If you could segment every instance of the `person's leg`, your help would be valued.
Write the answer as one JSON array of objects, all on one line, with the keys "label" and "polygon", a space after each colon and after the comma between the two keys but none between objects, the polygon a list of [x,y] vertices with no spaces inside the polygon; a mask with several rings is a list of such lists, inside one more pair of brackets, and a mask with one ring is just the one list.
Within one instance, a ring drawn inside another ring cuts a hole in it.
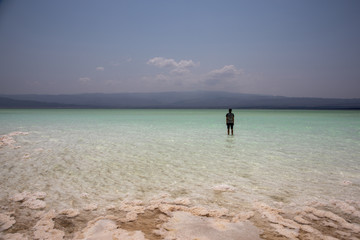
[{"label": "person's leg", "polygon": [[227,125],[227,130],[228,136],[230,133],[230,127],[228,123]]},{"label": "person's leg", "polygon": [[233,136],[233,123],[231,126],[231,133]]}]

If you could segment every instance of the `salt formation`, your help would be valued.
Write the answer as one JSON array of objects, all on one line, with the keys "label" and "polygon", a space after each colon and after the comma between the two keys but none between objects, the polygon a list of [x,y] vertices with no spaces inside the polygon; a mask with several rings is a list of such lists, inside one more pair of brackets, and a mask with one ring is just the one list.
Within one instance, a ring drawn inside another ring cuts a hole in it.
[{"label": "salt formation", "polygon": [[337,222],[340,227],[350,230],[355,233],[360,233],[360,226],[357,224],[350,223],[348,222],[343,218],[329,211],[327,211],[316,209],[312,207],[305,207],[304,210],[305,213],[310,213],[320,218],[326,218],[335,222]]},{"label": "salt formation", "polygon": [[224,208],[214,209],[208,210],[210,209],[204,208],[206,207],[198,206],[190,207],[191,201],[187,198],[178,198],[174,200],[171,200],[167,198],[161,197],[158,199],[154,199],[150,202],[151,204],[144,209],[149,210],[153,210],[158,209],[163,213],[168,216],[172,216],[172,212],[181,211],[191,213],[191,214],[199,216],[218,217],[224,216],[228,214],[228,210]]},{"label": "salt formation", "polygon": [[25,191],[24,192],[15,194],[9,199],[16,202],[18,202],[23,201],[30,193]]},{"label": "salt formation", "polygon": [[88,198],[89,194],[84,192],[85,193],[81,193],[80,197],[83,198]]},{"label": "salt formation", "polygon": [[344,213],[352,215],[356,217],[360,218],[360,211],[356,210],[356,208],[348,203],[343,201],[335,200],[330,201],[330,202],[334,207],[339,209]]},{"label": "salt formation", "polygon": [[80,211],[76,209],[66,209],[61,211],[60,210],[59,215],[63,215],[69,218],[73,218],[79,215],[80,213]]},{"label": "salt formation", "polygon": [[351,185],[353,183],[351,182],[352,181],[344,180],[341,184],[345,186]]},{"label": "salt formation", "polygon": [[118,227],[115,221],[117,217],[111,216],[104,216],[106,217],[101,217],[89,222],[86,228],[79,233],[75,236],[74,240],[131,240],[146,240],[143,233],[140,231],[132,231],[134,232],[127,231]]},{"label": "salt formation", "polygon": [[294,221],[300,224],[307,225],[312,224],[310,222],[306,220],[302,217],[298,215],[294,217]]},{"label": "salt formation", "polygon": [[[355,206],[350,205],[349,203],[336,200],[329,203],[313,203],[313,206],[305,206],[302,210],[294,212],[286,212],[282,210],[273,208],[263,203],[258,203],[254,204],[254,208],[269,222],[271,227],[279,234],[289,239],[320,239],[324,240],[347,239],[357,239],[360,235],[360,227],[357,223],[349,221],[335,213],[334,212],[341,212],[345,213],[344,216],[355,221],[359,222],[358,211]],[[285,216],[291,217],[294,213],[293,220],[285,218]],[[335,211],[331,213],[330,208]],[[316,206],[323,209],[314,208]]]},{"label": "salt formation", "polygon": [[64,232],[57,229],[54,229],[54,222],[53,220],[56,216],[55,212],[56,211],[52,210],[42,216],[42,218],[38,221],[34,227],[34,239],[47,240],[62,240],[65,234]]},{"label": "salt formation", "polygon": [[4,135],[0,136],[0,147],[5,146],[9,146],[13,148],[18,148],[17,146],[13,146],[14,142],[15,144],[16,142],[13,137],[15,136],[22,135],[26,135],[30,134],[28,132],[24,132],[16,131],[17,132],[12,132],[6,135]]},{"label": "salt formation", "polygon": [[107,210],[115,210],[116,208],[116,206],[114,205],[110,205],[104,208]]},{"label": "salt formation", "polygon": [[172,199],[169,195],[165,194],[153,199],[148,203],[138,200],[126,200],[118,204],[106,208],[107,216],[102,216],[104,209],[93,210],[97,209],[97,204],[88,204],[89,212],[71,208],[62,210],[57,215],[55,210],[39,211],[39,205],[46,204],[43,200],[47,194],[43,192],[23,192],[13,195],[9,204],[0,207],[0,239],[9,240],[23,240],[36,239],[47,240],[70,239],[84,240],[117,239],[133,239],[144,240],[148,238],[181,240],[190,239],[205,239],[209,240],[226,239],[282,239],[315,240],[360,239],[359,213],[360,205],[359,201],[343,201],[335,200],[320,202],[321,201],[310,202],[302,206],[279,204],[268,205],[260,202],[254,203],[251,209],[241,209],[237,212],[230,212],[225,208],[214,208],[192,205],[189,198],[180,198]]},{"label": "salt formation", "polygon": [[126,215],[126,221],[128,222],[135,221],[137,219],[137,215],[139,215],[135,212],[128,212]]},{"label": "salt formation", "polygon": [[234,187],[224,184],[220,184],[222,185],[217,185],[211,188],[215,191],[224,192],[234,192],[236,189]]},{"label": "salt formation", "polygon": [[174,212],[172,217],[169,222],[168,222],[163,225],[163,229],[158,232],[165,239],[174,239],[181,240],[196,239],[219,240],[227,239],[228,240],[260,240],[259,236],[260,232],[258,229],[249,222],[245,222],[231,223],[230,221],[222,219],[216,219],[197,216],[191,214],[186,212]]},{"label": "salt formation", "polygon": [[27,135],[30,133],[28,132],[14,131],[16,132],[12,132],[7,135],[7,136],[14,137],[12,136],[23,135]]},{"label": "salt formation", "polygon": [[254,206],[262,215],[264,219],[265,218],[271,223],[270,225],[281,235],[289,239],[297,239],[301,225],[292,220],[283,218],[280,214],[281,211],[277,209],[271,207],[263,203],[255,203]]},{"label": "salt formation", "polygon": [[1,232],[10,228],[16,222],[14,217],[13,217],[11,213],[5,214],[0,213],[0,232]]},{"label": "salt formation", "polygon": [[256,214],[252,211],[247,211],[249,212],[243,212],[236,215],[232,218],[232,222],[244,221],[248,220],[254,216]]},{"label": "salt formation", "polygon": [[27,207],[34,210],[39,209],[43,209],[46,207],[46,203],[41,199],[44,199],[46,197],[46,193],[42,192],[36,192],[32,194],[28,192],[24,191],[24,192],[13,195],[11,199],[12,200],[16,202],[23,202],[22,205],[22,206]]},{"label": "salt formation", "polygon": [[44,209],[46,207],[46,203],[44,201],[36,199],[29,199],[27,200],[21,205],[27,207],[31,209]]},{"label": "salt formation", "polygon": [[178,198],[174,200],[174,203],[177,205],[182,205],[187,206],[191,204],[191,202],[189,198]]},{"label": "salt formation", "polygon": [[[22,234],[18,233],[14,233],[16,234],[7,234],[3,236],[5,237],[1,238],[0,237],[0,239],[9,240],[28,240],[28,238]],[[1,234],[0,236],[1,237]]]},{"label": "salt formation", "polygon": [[86,211],[93,211],[97,209],[98,207],[98,205],[96,204],[89,204],[85,206],[84,209]]},{"label": "salt formation", "polygon": [[143,202],[139,200],[135,200],[133,201],[124,201],[120,204],[119,209],[119,210],[127,212],[133,212],[138,214],[140,213],[144,213],[145,209],[144,205],[143,207]]}]

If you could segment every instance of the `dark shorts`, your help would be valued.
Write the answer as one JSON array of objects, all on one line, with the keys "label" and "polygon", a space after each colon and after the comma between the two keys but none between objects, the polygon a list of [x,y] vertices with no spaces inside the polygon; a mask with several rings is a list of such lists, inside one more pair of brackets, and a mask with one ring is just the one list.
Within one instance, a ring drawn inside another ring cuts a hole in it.
[{"label": "dark shorts", "polygon": [[233,129],[234,123],[227,123],[227,127],[229,130],[229,128]]}]

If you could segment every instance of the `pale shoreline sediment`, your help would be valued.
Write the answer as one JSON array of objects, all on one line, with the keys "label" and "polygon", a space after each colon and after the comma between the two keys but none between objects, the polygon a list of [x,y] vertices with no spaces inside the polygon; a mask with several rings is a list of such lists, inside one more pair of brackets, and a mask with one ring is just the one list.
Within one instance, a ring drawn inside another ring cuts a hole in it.
[{"label": "pale shoreline sediment", "polygon": [[46,192],[21,192],[1,201],[0,216],[0,239],[108,239],[147,239],[151,240],[164,239],[187,239],[191,238],[210,239],[269,239],[360,239],[360,202],[334,200],[326,202],[315,202],[303,207],[290,210],[286,208],[276,208],[260,202],[254,203],[251,209],[230,212],[226,208],[210,209],[205,206],[193,206],[191,199],[185,198],[172,199],[169,194],[155,197],[150,201],[146,203],[140,200],[124,201],[117,205],[111,205],[104,208],[98,208],[96,203],[86,204],[80,209],[52,209],[46,206]]},{"label": "pale shoreline sediment", "polygon": [[[249,239],[253,240],[260,239],[322,239],[326,240],[343,239],[360,239],[360,201],[332,199],[320,200],[301,204],[254,201],[250,201],[246,207],[231,206],[227,208],[219,207],[215,204],[206,203],[202,205],[196,199],[174,196],[166,193],[144,200],[118,198],[112,202],[107,201],[103,202],[93,199],[90,194],[83,192],[73,196],[76,201],[71,200],[71,204],[62,204],[62,200],[56,198],[50,190],[45,193],[43,188],[31,185],[25,187],[29,190],[16,193],[16,189],[10,188],[2,193],[0,200],[0,240],[10,240],[41,239],[45,240],[70,239],[78,240],[83,239],[146,239],[150,240],[171,239],[185,240],[194,238],[215,240],[220,239]],[[30,133],[17,131],[0,137],[0,147],[11,149],[17,149],[21,147],[16,144],[15,136],[26,135]],[[219,184],[208,189],[225,198],[229,192],[233,194],[241,190],[226,184]],[[347,180],[341,184],[345,186],[353,184]],[[27,160],[29,156],[25,155],[23,159]],[[65,206],[70,206],[73,208],[61,208]],[[33,151],[42,151],[41,148]]]}]

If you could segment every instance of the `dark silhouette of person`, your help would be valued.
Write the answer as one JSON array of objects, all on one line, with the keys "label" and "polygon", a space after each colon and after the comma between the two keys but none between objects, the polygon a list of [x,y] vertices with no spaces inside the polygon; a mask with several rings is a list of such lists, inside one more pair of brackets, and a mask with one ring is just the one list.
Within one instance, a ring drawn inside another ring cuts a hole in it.
[{"label": "dark silhouette of person", "polygon": [[228,136],[230,133],[230,127],[231,129],[231,135],[233,135],[234,118],[234,114],[232,113],[232,109],[229,109],[229,111],[226,115],[226,120],[227,130]]}]

